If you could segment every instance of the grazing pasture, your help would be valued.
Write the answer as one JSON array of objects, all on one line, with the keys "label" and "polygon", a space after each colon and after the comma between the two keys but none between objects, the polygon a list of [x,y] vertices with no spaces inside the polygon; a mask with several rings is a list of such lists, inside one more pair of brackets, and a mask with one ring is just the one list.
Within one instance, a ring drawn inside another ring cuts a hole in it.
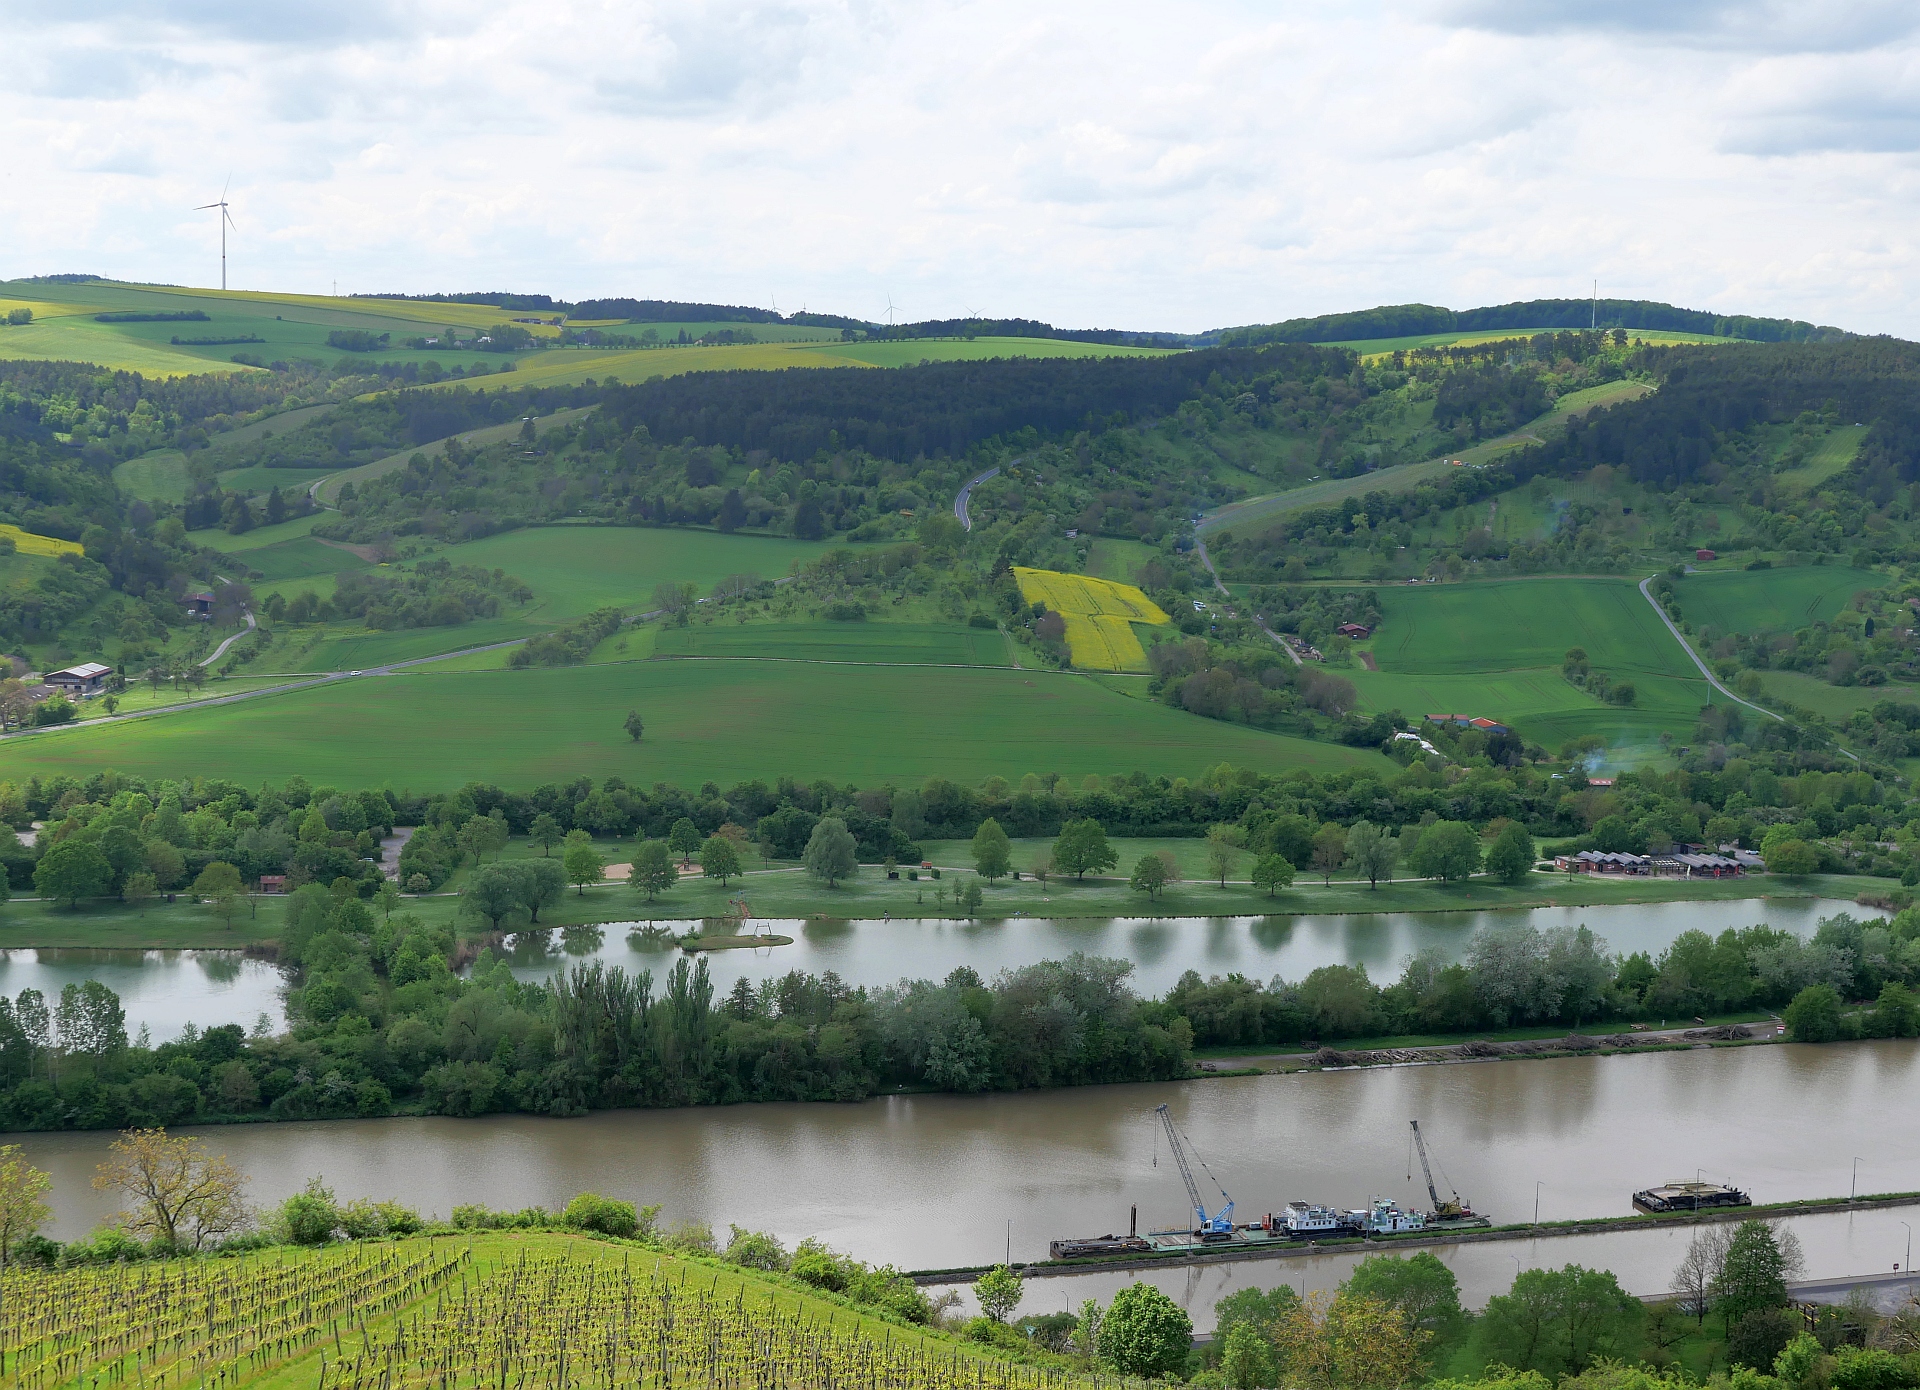
[{"label": "grazing pasture", "polygon": [[1710,627],[1717,632],[1792,631],[1837,615],[1859,591],[1886,587],[1887,576],[1847,566],[1813,566],[1762,570],[1715,571],[1688,575],[1676,585],[1680,610],[1696,629]]},{"label": "grazing pasture", "polygon": [[[1070,776],[1132,772],[1186,776],[1221,761],[1272,773],[1295,767],[1393,769],[1379,753],[1279,736],[1133,699],[1073,675],[998,669],[818,665],[801,662],[641,661],[559,668],[430,674],[421,670],[343,681],[281,695],[134,721],[33,735],[4,745],[11,778],[58,772],[84,776],[105,767],[152,776],[221,776],[252,785],[298,773],[327,783],[453,788],[475,778],[521,788],[575,776],[690,785],[787,775],[863,784],[914,783],[935,775],[971,782],[990,776],[1055,771]],[[646,719],[646,737],[636,743],[621,727],[630,709]],[[397,632],[368,640],[418,638]]]}]

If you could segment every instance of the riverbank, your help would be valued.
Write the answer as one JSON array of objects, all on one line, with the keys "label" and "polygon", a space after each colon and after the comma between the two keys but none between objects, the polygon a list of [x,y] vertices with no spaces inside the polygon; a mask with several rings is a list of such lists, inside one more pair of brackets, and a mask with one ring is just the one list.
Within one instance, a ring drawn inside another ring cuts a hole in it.
[{"label": "riverbank", "polygon": [[[1347,1253],[1392,1253],[1400,1250],[1492,1242],[1609,1234],[1636,1230],[1655,1231],[1677,1227],[1883,1209],[1920,1205],[1920,1191],[1843,1198],[1824,1198],[1687,1212],[1509,1225],[1489,1228],[1423,1231],[1208,1249],[1185,1248],[1119,1257],[1032,1260],[1015,1271],[1028,1278],[1237,1263],[1246,1261],[1317,1257]],[[908,1277],[924,1287],[971,1283],[993,1266],[979,1265],[949,1269],[908,1271]]]},{"label": "riverbank", "polygon": [[[1346,916],[1355,914],[1452,913],[1687,902],[1846,900],[1885,895],[1895,887],[1886,880],[1856,875],[1765,876],[1715,880],[1599,878],[1535,872],[1516,886],[1481,878],[1447,885],[1421,880],[1384,882],[1373,890],[1364,882],[1303,880],[1271,897],[1246,883],[1183,880],[1151,900],[1116,878],[981,881],[984,902],[971,916],[953,902],[954,889],[976,880],[966,859],[947,856],[941,879],[889,880],[878,866],[862,866],[857,877],[829,890],[796,866],[774,865],[721,884],[694,875],[651,901],[620,881],[593,886],[542,911],[542,927],[734,919],[730,901],[745,897],[753,918],[840,921],[931,919],[957,922],[1055,918],[1068,919]],[[0,908],[0,948],[238,949],[272,942],[280,930],[284,897],[254,896],[235,904],[230,923],[220,909],[179,896],[175,903],[91,900],[74,907],[23,896]],[[395,909],[476,936],[485,928],[462,913],[461,875],[439,893],[402,897]],[[1200,842],[1114,841],[1124,860],[1144,845]],[[610,843],[602,849],[611,856],[631,850]]]}]

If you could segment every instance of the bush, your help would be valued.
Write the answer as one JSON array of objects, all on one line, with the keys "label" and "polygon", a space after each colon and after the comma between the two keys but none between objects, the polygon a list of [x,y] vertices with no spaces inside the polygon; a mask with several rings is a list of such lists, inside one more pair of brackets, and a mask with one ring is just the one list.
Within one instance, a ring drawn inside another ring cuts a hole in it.
[{"label": "bush", "polygon": [[423,1223],[417,1211],[394,1202],[360,1198],[341,1209],[339,1215],[340,1227],[349,1239],[370,1239],[390,1235],[412,1235],[423,1229]]},{"label": "bush", "polygon": [[798,1247],[789,1264],[788,1271],[793,1277],[817,1288],[835,1292],[845,1291],[851,1276],[846,1261],[812,1240],[806,1240]]},{"label": "bush", "polygon": [[737,1225],[730,1225],[730,1239],[723,1257],[728,1263],[769,1272],[782,1272],[788,1268],[789,1258],[777,1238],[769,1234],[748,1231]]},{"label": "bush", "polygon": [[650,1234],[654,1219],[659,1209],[657,1205],[638,1211],[633,1203],[606,1198],[594,1193],[581,1193],[571,1200],[561,1214],[561,1224],[576,1229],[588,1230],[620,1238],[633,1238],[644,1230]]},{"label": "bush", "polygon": [[516,1212],[496,1212],[482,1204],[454,1205],[449,1219],[456,1229],[472,1230],[527,1229],[544,1227],[553,1224],[551,1215],[540,1207],[528,1207]]},{"label": "bush", "polygon": [[1832,1382],[1836,1390],[1899,1390],[1915,1382],[1901,1358],[1884,1349],[1844,1347],[1836,1355],[1832,1369]]},{"label": "bush", "polygon": [[304,1190],[286,1199],[277,1212],[273,1222],[275,1233],[290,1243],[313,1246],[329,1243],[340,1225],[340,1214],[332,1192],[324,1186],[320,1177],[311,1179]]},{"label": "bush", "polygon": [[1822,1043],[1837,1040],[1842,1032],[1841,1000],[1831,985],[1812,985],[1802,990],[1785,1009],[1783,1016],[1790,1037],[1797,1042]]}]

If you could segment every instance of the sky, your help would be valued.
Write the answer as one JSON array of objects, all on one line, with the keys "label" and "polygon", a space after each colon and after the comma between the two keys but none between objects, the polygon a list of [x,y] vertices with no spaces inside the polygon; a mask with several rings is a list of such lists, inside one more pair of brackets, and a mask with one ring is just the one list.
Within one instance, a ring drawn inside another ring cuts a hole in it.
[{"label": "sky", "polygon": [[813,309],[879,320],[1018,315],[1070,326],[1190,331],[1415,300],[1458,307],[1599,292],[1920,338],[1920,7],[1911,0],[1378,0],[1354,4],[1007,0],[606,0],[0,0],[10,55],[0,114],[0,277],[77,271],[146,282],[218,285],[216,214],[192,210],[230,188],[233,287],[324,293],[510,290],[567,298],[618,295]]}]

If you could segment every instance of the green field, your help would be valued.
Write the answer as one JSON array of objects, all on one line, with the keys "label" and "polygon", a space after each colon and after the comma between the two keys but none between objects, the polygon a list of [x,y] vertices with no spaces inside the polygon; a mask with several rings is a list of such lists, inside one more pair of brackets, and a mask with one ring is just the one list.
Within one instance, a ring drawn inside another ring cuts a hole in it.
[{"label": "green field", "polygon": [[1768,670],[1757,673],[1767,696],[1814,712],[1836,722],[1843,722],[1855,711],[1867,709],[1884,700],[1920,705],[1920,687],[1892,684],[1880,686],[1836,686],[1809,674],[1793,671]]},{"label": "green field", "polygon": [[724,577],[748,572],[770,580],[786,575],[795,561],[811,561],[837,547],[821,542],[690,529],[583,526],[523,528],[441,550],[438,554],[456,564],[498,568],[525,581],[536,592],[540,620],[560,622],[606,606],[640,609],[650,604],[654,588],[662,582],[695,583],[703,594]]},{"label": "green field", "polygon": [[1095,540],[1087,557],[1085,572],[1091,576],[1129,584],[1135,583],[1138,570],[1159,553],[1157,547],[1144,542],[1123,540],[1102,537]]},{"label": "green field", "polygon": [[1812,566],[1752,571],[1714,571],[1686,576],[1676,587],[1680,610],[1696,630],[1709,626],[1718,632],[1792,631],[1838,614],[1859,591],[1883,588],[1890,582],[1887,576],[1849,567]]},{"label": "green field", "polygon": [[1584,647],[1594,668],[1612,674],[1684,676],[1698,673],[1631,580],[1608,578],[1540,578],[1439,585],[1396,586],[1379,589],[1384,617],[1371,645],[1382,672],[1449,674],[1559,667],[1568,647]]},{"label": "green field", "polygon": [[1012,337],[982,337],[971,339],[916,339],[855,343],[837,343],[805,349],[809,353],[871,366],[894,367],[930,362],[975,361],[1010,358],[1059,357],[1144,357],[1168,355],[1169,350],[1040,338]]},{"label": "green field", "polygon": [[[1650,754],[1663,731],[1685,739],[1712,692],[1632,582],[1623,579],[1543,578],[1448,585],[1396,586],[1379,590],[1384,618],[1370,645],[1379,671],[1347,671],[1369,709],[1399,710],[1412,719],[1428,713],[1458,713],[1508,722],[1522,737],[1552,749],[1575,735],[1599,735],[1628,762]],[[1633,682],[1638,696],[1630,708],[1607,704],[1562,678],[1559,670],[1568,647],[1585,648],[1594,670]]]},{"label": "green field", "polygon": [[[121,463],[113,469],[113,480],[124,494],[149,501],[183,502],[190,483],[185,455],[177,450],[167,449],[154,451]],[[0,340],[0,347],[4,347],[4,340]]]},{"label": "green field", "polygon": [[1803,492],[1810,491],[1819,484],[1848,467],[1855,459],[1870,429],[1864,425],[1835,427],[1821,442],[1819,448],[1800,466],[1782,472],[1779,477],[1782,484]]},{"label": "green field", "polygon": [[[360,627],[318,629],[319,640],[309,647],[295,647],[316,630],[287,629],[285,637],[258,665],[284,672],[305,673],[363,670],[493,643],[523,640],[548,627],[544,624],[534,625],[519,617],[507,616],[448,626],[374,632]],[[329,596],[332,587],[302,582],[296,588],[313,587],[318,595]]]},{"label": "green field", "polygon": [[275,583],[316,575],[332,575],[343,571],[368,568],[368,562],[353,552],[329,545],[317,538],[302,535],[267,546],[236,553],[233,558],[259,572],[265,585],[279,588],[288,593],[294,592],[296,585]]},{"label": "green field", "polygon": [[[448,440],[442,439],[413,448],[406,449],[362,465],[324,476],[324,480],[313,493],[320,502],[330,505],[337,500],[342,486],[347,482],[360,482],[392,472],[404,466],[416,453],[432,459],[444,454]],[[523,426],[518,420],[501,424],[477,428],[451,437],[465,445],[480,446],[498,443],[515,437]],[[535,420],[536,434],[544,433],[555,426],[574,422],[589,414],[593,407],[566,409]]]},{"label": "green field", "polygon": [[658,657],[762,658],[792,661],[1012,667],[1008,641],[999,630],[937,624],[818,622],[794,624],[721,624],[662,630],[654,641],[654,654]]},{"label": "green field", "polygon": [[[226,776],[253,785],[299,773],[335,784],[453,787],[478,778],[523,788],[580,775],[690,785],[786,775],[867,784],[1057,771],[1070,776],[1132,772],[1188,776],[1223,761],[1264,771],[1362,766],[1390,773],[1393,765],[1376,753],[1273,735],[1122,696],[1080,677],[1005,670],[884,666],[852,668],[792,662],[653,661],[544,670],[395,675],[338,682],[309,690],[104,727],[30,736],[6,746],[9,777],[61,772],[84,776],[105,767],[151,776]],[[646,740],[633,743],[620,727],[629,709],[646,719]]]},{"label": "green field", "polygon": [[302,469],[251,466],[243,468],[225,470],[217,475],[220,486],[252,496],[262,495],[277,487],[286,495],[295,495],[305,492],[313,483],[326,476],[324,470]]},{"label": "green field", "polygon": [[247,552],[266,548],[307,535],[326,514],[318,512],[271,526],[261,526],[237,535],[217,529],[192,532],[191,539],[200,546],[244,559]]}]

